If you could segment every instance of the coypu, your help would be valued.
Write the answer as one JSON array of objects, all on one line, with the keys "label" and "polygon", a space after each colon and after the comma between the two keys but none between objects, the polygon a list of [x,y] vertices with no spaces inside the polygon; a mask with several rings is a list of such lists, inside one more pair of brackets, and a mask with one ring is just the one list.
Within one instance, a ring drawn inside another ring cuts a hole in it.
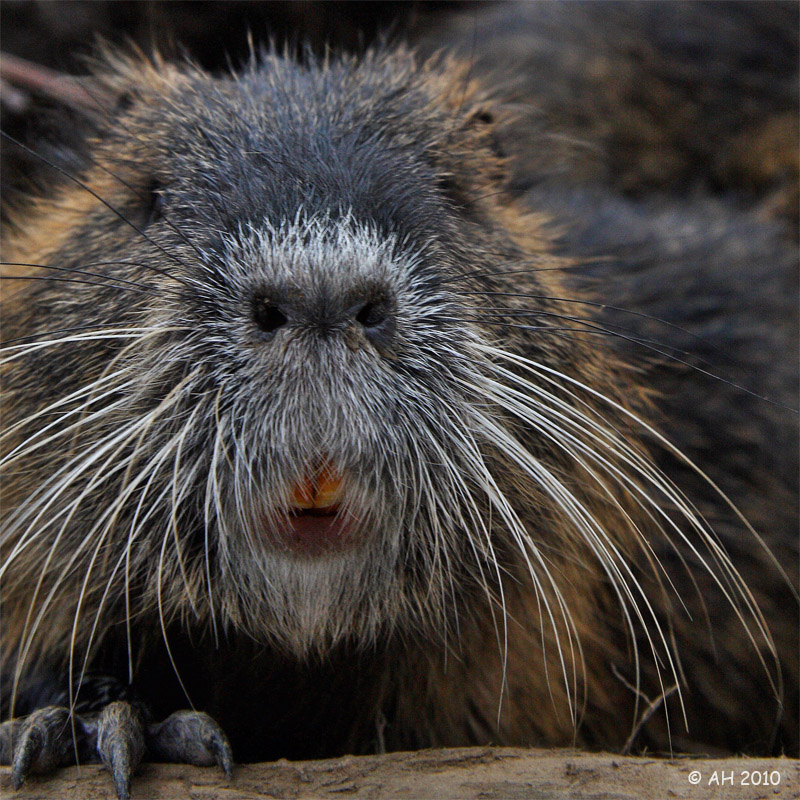
[{"label": "coypu", "polygon": [[[19,786],[30,771],[98,756],[111,768],[119,797],[128,796],[131,773],[143,755],[231,767],[231,754],[248,761],[477,743],[777,751],[796,749],[797,609],[791,466],[791,368],[782,365],[794,332],[786,277],[794,263],[779,224],[716,201],[646,207],[593,190],[512,197],[497,134],[508,110],[461,62],[443,57],[425,61],[398,47],[301,64],[268,51],[237,76],[214,78],[194,67],[116,57],[99,80],[124,101],[97,121],[84,168],[15,214],[3,256],[15,279],[3,302],[2,701],[0,752]],[[712,349],[748,339],[746,370],[776,403],[682,365],[697,336]]]}]

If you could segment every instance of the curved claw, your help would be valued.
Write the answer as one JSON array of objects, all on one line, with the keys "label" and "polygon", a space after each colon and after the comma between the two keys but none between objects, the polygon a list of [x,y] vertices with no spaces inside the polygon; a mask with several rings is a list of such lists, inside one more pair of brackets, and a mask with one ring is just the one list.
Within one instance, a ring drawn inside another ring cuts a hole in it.
[{"label": "curved claw", "polygon": [[217,764],[224,772],[228,779],[232,777],[233,765],[232,749],[225,734],[217,723],[208,715],[202,712],[180,711],[174,713],[162,722],[151,725],[147,730],[147,742],[149,750],[160,760],[187,763],[199,766],[206,766]]},{"label": "curved claw", "polygon": [[38,710],[23,720],[16,731],[17,737],[15,742],[12,763],[12,783],[15,789],[19,789],[32,771],[48,772],[67,762],[70,749],[71,735],[64,735],[69,730],[69,712],[66,708],[50,706]]},{"label": "curved claw", "polygon": [[233,764],[233,760],[232,749],[225,734],[213,720],[209,718],[216,730],[210,731],[204,740],[205,745],[207,750],[213,754],[217,765],[222,769],[228,781],[232,780]]},{"label": "curved claw", "polygon": [[19,790],[30,773],[32,765],[43,749],[44,745],[44,738],[39,728],[34,727],[27,729],[23,729],[13,755],[12,770],[12,782],[14,789]]},{"label": "curved claw", "polygon": [[131,777],[141,761],[145,751],[143,722],[139,712],[127,702],[118,701],[105,706],[97,721],[97,751],[102,761],[111,773],[119,800],[129,800]]}]

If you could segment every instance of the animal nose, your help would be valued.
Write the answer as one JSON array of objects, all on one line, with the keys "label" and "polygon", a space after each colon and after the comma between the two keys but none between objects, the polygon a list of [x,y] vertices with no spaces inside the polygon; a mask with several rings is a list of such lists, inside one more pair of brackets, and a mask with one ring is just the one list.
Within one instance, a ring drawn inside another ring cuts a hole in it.
[{"label": "animal nose", "polygon": [[350,298],[349,302],[335,302],[323,297],[318,297],[308,302],[279,295],[263,293],[256,294],[253,299],[253,321],[264,334],[274,335],[283,327],[291,325],[316,329],[324,335],[332,334],[339,330],[350,330],[355,326],[379,349],[386,348],[394,334],[396,318],[395,300],[388,292],[377,290],[364,293],[360,298]]}]

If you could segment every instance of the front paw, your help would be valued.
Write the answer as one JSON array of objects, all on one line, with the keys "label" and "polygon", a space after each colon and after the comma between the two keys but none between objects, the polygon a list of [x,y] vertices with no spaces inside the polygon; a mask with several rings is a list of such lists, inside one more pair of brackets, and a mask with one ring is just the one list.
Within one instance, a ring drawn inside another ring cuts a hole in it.
[{"label": "front paw", "polygon": [[96,719],[96,748],[101,760],[112,775],[118,797],[122,800],[127,800],[130,796],[130,784],[133,773],[141,761],[145,751],[144,722],[138,709],[126,702],[118,701],[106,706]]},{"label": "front paw", "polygon": [[160,761],[187,763],[200,766],[217,764],[231,779],[233,763],[231,747],[225,734],[214,720],[203,712],[185,711],[176,712],[160,723],[146,724],[139,708],[124,701],[115,701],[105,706],[99,714],[71,716],[67,708],[58,706],[42,708],[23,718],[8,721],[0,725],[0,764],[12,764],[12,784],[18,790],[30,774],[53,772],[56,768],[79,761],[101,760],[111,774],[119,800],[130,800],[131,777],[145,756]]}]

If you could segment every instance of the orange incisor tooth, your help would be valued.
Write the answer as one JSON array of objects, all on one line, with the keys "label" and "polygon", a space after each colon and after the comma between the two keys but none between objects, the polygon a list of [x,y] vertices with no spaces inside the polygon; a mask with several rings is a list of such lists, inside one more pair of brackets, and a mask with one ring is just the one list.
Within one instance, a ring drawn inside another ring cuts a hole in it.
[{"label": "orange incisor tooth", "polygon": [[307,477],[304,480],[294,485],[292,491],[292,500],[295,507],[303,509],[310,509],[314,507],[314,482]]},{"label": "orange incisor tooth", "polygon": [[326,508],[335,505],[338,500],[341,491],[342,479],[327,463],[315,480],[307,476],[292,487],[292,501],[295,508],[304,509]]},{"label": "orange incisor tooth", "polygon": [[320,508],[329,507],[335,505],[338,500],[341,489],[342,480],[340,476],[333,471],[330,467],[326,467],[319,479],[317,485],[317,491],[315,499],[315,507]]}]

